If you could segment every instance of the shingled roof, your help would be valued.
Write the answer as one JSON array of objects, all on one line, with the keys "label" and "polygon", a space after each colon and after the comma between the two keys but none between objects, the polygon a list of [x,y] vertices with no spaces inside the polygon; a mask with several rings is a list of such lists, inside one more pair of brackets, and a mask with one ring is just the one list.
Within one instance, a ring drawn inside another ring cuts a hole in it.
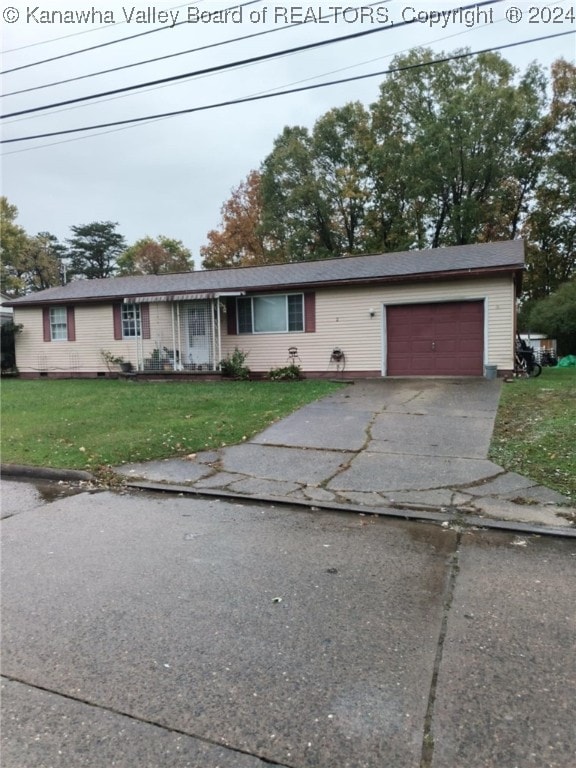
[{"label": "shingled roof", "polygon": [[293,290],[329,286],[451,278],[521,271],[524,267],[524,240],[509,240],[493,243],[484,243],[425,250],[343,257],[313,261],[157,275],[150,275],[73,281],[64,286],[52,288],[14,300],[10,305],[17,306],[44,304],[98,302],[128,298],[176,297],[180,299],[234,292],[246,292],[285,289]]}]

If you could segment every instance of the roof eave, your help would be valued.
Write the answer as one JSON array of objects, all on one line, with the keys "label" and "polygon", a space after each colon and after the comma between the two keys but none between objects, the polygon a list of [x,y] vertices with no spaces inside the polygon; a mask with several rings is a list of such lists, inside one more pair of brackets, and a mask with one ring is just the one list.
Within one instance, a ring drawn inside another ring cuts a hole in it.
[{"label": "roof eave", "polygon": [[440,272],[430,272],[418,274],[407,274],[388,276],[382,276],[366,278],[349,278],[337,280],[325,280],[314,282],[301,282],[287,283],[280,286],[276,284],[253,286],[245,286],[242,290],[247,293],[252,293],[273,290],[290,290],[325,287],[342,287],[364,285],[373,285],[385,283],[406,283],[445,279],[465,279],[469,277],[488,276],[508,274],[522,274],[525,268],[523,263],[512,265],[504,265],[497,267],[490,267],[461,270],[448,270]]},{"label": "roof eave", "polygon": [[[268,284],[236,286],[225,289],[210,291],[215,294],[248,293],[259,293],[266,291],[302,290],[308,288],[324,288],[382,284],[387,283],[399,283],[418,282],[443,279],[449,280],[464,279],[471,277],[488,276],[507,274],[519,275],[519,284],[525,264],[519,262],[515,264],[452,270],[423,272],[418,274],[411,273],[407,274],[311,281],[298,281],[280,284],[276,283]],[[151,300],[159,296],[167,297],[187,295],[191,301],[196,296],[206,296],[207,290],[200,290],[187,292],[180,290],[175,291],[127,292],[121,295],[104,295],[84,297],[66,297],[39,299],[18,300],[7,302],[2,306],[16,308],[25,307],[82,304],[97,304],[118,302],[137,297],[141,300],[147,296]]]}]

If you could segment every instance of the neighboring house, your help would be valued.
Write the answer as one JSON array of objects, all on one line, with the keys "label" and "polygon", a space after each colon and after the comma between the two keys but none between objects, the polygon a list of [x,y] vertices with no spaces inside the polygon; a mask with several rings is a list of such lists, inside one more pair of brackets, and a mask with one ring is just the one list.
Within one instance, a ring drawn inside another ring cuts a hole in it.
[{"label": "neighboring house", "polygon": [[534,334],[526,333],[528,334],[520,334],[520,338],[528,344],[532,348],[536,355],[536,359],[540,359],[545,353],[547,353],[555,358],[557,357],[557,340],[548,338],[545,334],[534,333]]},{"label": "neighboring house", "polygon": [[0,325],[1,329],[0,346],[0,369],[2,373],[13,371],[15,364],[15,341],[13,309],[5,304],[10,301],[10,297],[0,293]]},{"label": "neighboring house", "polygon": [[5,305],[10,302],[10,298],[4,294],[0,293],[0,321],[2,325],[9,323],[13,323],[13,308]]},{"label": "neighboring house", "polygon": [[263,374],[294,359],[306,376],[374,377],[416,375],[483,376],[485,365],[496,366],[501,375],[513,370],[516,304],[524,263],[524,241],[511,241],[273,265],[183,273],[75,281],[12,301],[16,321],[24,326],[17,339],[17,364],[22,377],[107,376],[111,368],[101,352],[130,361],[136,371],[149,374],[162,370],[182,375],[217,372],[219,362],[237,347],[248,354],[247,362],[252,372]]}]

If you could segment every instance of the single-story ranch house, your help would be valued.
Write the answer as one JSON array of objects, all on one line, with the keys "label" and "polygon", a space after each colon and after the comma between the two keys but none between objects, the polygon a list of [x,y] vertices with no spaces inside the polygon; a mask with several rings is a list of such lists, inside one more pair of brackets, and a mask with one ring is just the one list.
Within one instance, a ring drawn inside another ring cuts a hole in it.
[{"label": "single-story ranch house", "polygon": [[119,358],[130,363],[136,375],[217,373],[220,361],[237,348],[248,354],[247,364],[255,375],[296,362],[306,376],[381,377],[388,376],[484,376],[486,366],[495,366],[500,375],[513,371],[516,305],[524,263],[524,242],[510,241],[272,265],[91,280],[78,280],[11,301],[15,322],[24,326],[17,338],[17,365],[22,377],[91,377],[117,375]]}]

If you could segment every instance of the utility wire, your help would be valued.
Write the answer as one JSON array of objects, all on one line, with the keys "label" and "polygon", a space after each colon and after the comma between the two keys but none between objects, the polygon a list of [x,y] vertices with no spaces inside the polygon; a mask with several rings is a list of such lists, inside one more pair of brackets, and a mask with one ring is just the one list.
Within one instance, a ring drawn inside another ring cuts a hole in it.
[{"label": "utility wire", "polygon": [[[259,95],[302,84],[317,81],[321,78],[352,70],[370,64],[394,57],[410,51],[412,47],[400,50],[342,67],[323,72],[318,74],[254,92],[248,95]],[[99,105],[129,97],[152,92],[166,88],[180,85],[183,83],[170,83],[152,87],[138,93],[122,94],[102,100]],[[77,141],[111,133],[115,131],[106,131],[63,141],[47,144],[3,154],[2,156],[24,152],[65,143],[69,141]],[[88,102],[83,104],[70,106],[47,113],[49,116],[58,115],[75,110],[93,107]],[[467,34],[471,30],[466,30],[433,40],[430,44],[437,43]],[[11,126],[21,122],[37,119],[35,115],[27,115],[8,121],[5,125]],[[217,76],[219,73],[213,73],[203,76],[205,78]],[[126,130],[134,126],[125,126],[117,130]],[[476,29],[483,29],[490,25],[482,25]],[[495,23],[504,23],[503,19]],[[246,69],[253,65],[245,65]],[[148,122],[156,122],[152,119]]]},{"label": "utility wire", "polygon": [[[98,102],[98,106],[123,99],[141,95],[176,86],[182,85],[182,81],[155,86],[136,92],[111,96]],[[83,103],[61,108],[45,113],[44,117],[50,117],[72,111],[82,109],[91,108],[95,105],[85,102]],[[16,125],[16,124],[37,119],[37,115],[32,114],[23,116],[6,121],[3,127]],[[217,77],[220,73],[211,73],[198,78],[199,81],[205,78]],[[251,65],[245,65],[244,67],[240,67],[235,71],[240,72],[244,69],[248,69]],[[331,72],[318,75],[316,79],[325,75]],[[278,86],[279,87],[286,87],[286,85]],[[288,85],[293,85],[293,82]]]},{"label": "utility wire", "polygon": [[[303,22],[299,22],[241,36],[166,55],[119,66],[46,84],[15,91],[0,94],[0,98],[27,93],[94,77],[112,73],[139,66],[166,60],[188,54],[223,46],[290,29],[296,27],[301,27],[314,21],[312,19]],[[392,0],[383,0],[362,6],[368,8],[387,4]],[[336,16],[336,12],[325,18],[329,19]]]},{"label": "utility wire", "polygon": [[[289,54],[318,48],[363,37],[392,29],[396,29],[418,23],[417,18],[390,26],[383,26],[317,42],[303,45],[224,64],[143,83],[89,95],[6,114],[2,118],[16,117],[21,115],[35,113],[44,110],[127,92],[156,85],[187,79],[196,76],[231,69],[248,64],[274,59]],[[483,0],[483,2],[462,6],[455,10],[462,11],[502,2],[502,0]]]},{"label": "utility wire", "polygon": [[[117,27],[128,23],[128,20],[124,20],[105,25],[68,34],[53,38],[46,39],[9,49],[5,49],[3,52],[4,55],[10,53],[42,45],[44,45],[82,35],[91,34],[100,31]],[[178,10],[185,7],[189,7],[189,3],[176,6],[165,10]],[[195,0],[195,4],[199,4],[205,0]],[[28,66],[35,66],[33,64]]]},{"label": "utility wire", "polygon": [[[145,89],[138,92],[134,92],[107,97],[98,102],[99,107],[110,102],[145,94],[171,87],[183,85],[181,81],[153,86]],[[44,117],[50,117],[72,111],[81,109],[92,108],[94,105],[85,101],[84,103],[68,106],[45,113]],[[4,124],[4,126],[12,126],[19,123],[37,119],[37,115],[31,114],[8,120]],[[216,72],[197,77],[199,81],[207,78],[216,77],[220,74]],[[244,69],[254,66],[249,64],[238,68],[235,72],[240,72]],[[317,79],[331,73],[322,73],[314,79]],[[288,85],[292,85],[298,82],[305,82],[303,81],[296,81]],[[287,87],[285,84],[277,87]],[[274,88],[269,90],[275,90]]]},{"label": "utility wire", "polygon": [[[76,55],[130,40],[138,38],[168,29],[170,30],[177,26],[188,23],[186,19],[171,26],[166,25],[150,30],[92,46],[45,59],[16,67],[3,71],[2,74],[7,74],[41,65],[47,63]],[[238,4],[231,7],[210,13],[222,13],[262,2],[262,0],[249,0],[251,1]]]},{"label": "utility wire", "polygon": [[543,36],[487,48],[471,52],[463,52],[431,61],[406,66],[347,78],[280,91],[237,99],[181,110],[101,124],[34,135],[12,139],[3,139],[0,144],[5,144],[57,136],[138,123],[151,120],[172,117],[257,101],[308,91],[331,86],[345,84],[379,76],[394,74],[405,71],[416,69],[482,54],[565,36],[576,32],[570,31]]},{"label": "utility wire", "polygon": [[[137,126],[127,125],[83,136],[79,136],[74,138],[66,139],[32,147],[26,147],[22,149],[15,150],[8,152],[3,152],[0,157],[5,157],[26,152],[37,150],[79,141],[86,139],[94,138],[124,131]],[[144,125],[151,124],[155,122],[159,122],[163,119],[169,119],[167,118],[160,118],[156,119],[151,119],[147,122],[143,122],[138,125]]]},{"label": "utility wire", "polygon": [[[170,119],[169,117],[154,118],[135,124],[130,124],[93,133],[63,139],[49,143],[26,147],[8,152],[3,152],[0,157],[7,157],[12,155],[30,152],[96,138],[161,122]],[[376,57],[347,66],[335,69],[263,90],[250,94],[255,96],[267,93],[272,93],[281,89],[311,82],[327,76],[355,69],[359,67],[406,53],[413,49],[409,47],[392,52],[382,56]],[[468,34],[471,30],[466,30],[434,39],[431,44],[438,43]],[[90,107],[89,103],[75,107],[69,107],[49,114],[58,114],[80,108]],[[174,85],[179,85],[179,82],[174,84],[162,85],[148,89],[142,93],[148,93]],[[9,123],[9,125],[26,120],[34,119],[34,116],[20,118]],[[104,101],[110,101],[125,98],[121,95]],[[503,24],[506,20],[502,18],[495,24]],[[482,25],[477,29],[486,29],[489,25]],[[372,6],[382,4],[373,2]],[[384,0],[383,4],[391,0]],[[561,4],[566,0],[560,0]]]}]

